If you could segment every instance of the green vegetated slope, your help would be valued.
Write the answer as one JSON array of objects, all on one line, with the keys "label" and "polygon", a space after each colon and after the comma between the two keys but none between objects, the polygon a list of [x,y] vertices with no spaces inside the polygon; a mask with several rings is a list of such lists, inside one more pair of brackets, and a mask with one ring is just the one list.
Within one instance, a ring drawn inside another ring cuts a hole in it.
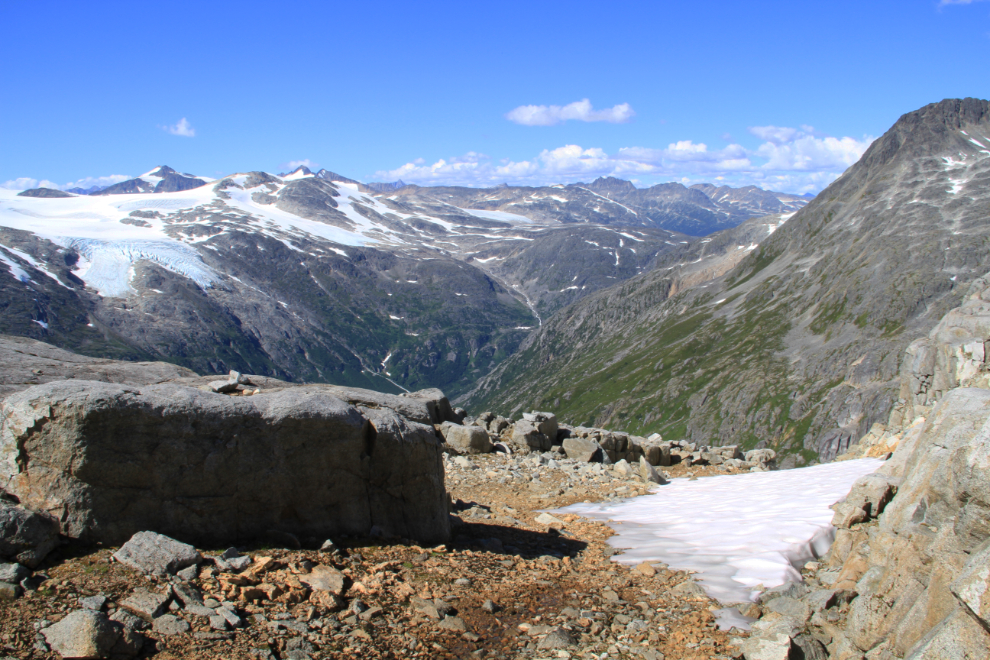
[{"label": "green vegetated slope", "polygon": [[948,309],[956,305],[968,282],[990,270],[990,106],[984,100],[947,100],[905,115],[841,177],[764,241],[728,274],[705,281],[660,268],[584,299],[558,313],[522,344],[520,352],[490,374],[464,400],[475,413],[483,408],[506,412],[532,408],[554,410],[566,421],[718,444],[739,443],[747,447],[769,446],[796,456],[798,463],[817,457],[828,460],[878,421],[884,421],[898,396],[896,378],[902,353],[909,342],[927,333]]}]

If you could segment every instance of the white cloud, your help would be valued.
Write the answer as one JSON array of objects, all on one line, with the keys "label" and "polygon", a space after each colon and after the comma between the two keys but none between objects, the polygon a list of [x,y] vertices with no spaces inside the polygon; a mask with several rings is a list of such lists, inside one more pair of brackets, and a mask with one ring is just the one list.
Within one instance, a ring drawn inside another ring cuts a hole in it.
[{"label": "white cloud", "polygon": [[611,108],[600,110],[594,110],[588,98],[563,106],[528,105],[516,107],[504,116],[514,123],[530,126],[552,126],[568,120],[574,120],[590,122],[627,123],[636,114],[628,103],[619,104]]},{"label": "white cloud", "polygon": [[611,154],[601,149],[570,145],[544,150],[532,159],[516,161],[505,159],[496,162],[487,156],[473,152],[428,164],[421,158],[390,171],[379,171],[374,175],[377,180],[401,180],[426,185],[490,186],[503,182],[520,185],[539,185],[588,181],[601,176],[636,178],[643,185],[678,180],[694,183],[717,180],[732,186],[751,185],[792,193],[819,192],[859,158],[873,140],[870,136],[862,139],[819,136],[810,125],[799,128],[765,126],[751,128],[749,132],[765,141],[752,150],[734,142],[721,149],[710,149],[705,143],[683,140],[669,144],[666,148],[624,147]]},{"label": "white cloud", "polygon": [[191,125],[187,119],[183,116],[176,124],[162,127],[162,128],[171,134],[186,137],[195,137],[195,130]]},{"label": "white cloud", "polygon": [[300,160],[293,160],[282,164],[281,168],[288,171],[293,171],[301,167],[312,169],[319,167],[318,163],[314,162],[309,159],[304,159]]},{"label": "white cloud", "polygon": [[41,187],[63,190],[68,190],[74,188],[80,188],[87,189],[93,186],[100,186],[105,187],[134,177],[124,175],[111,175],[100,177],[87,177],[61,185],[45,179],[40,180],[27,177],[23,177],[0,183],[0,188],[14,190],[23,190]]},{"label": "white cloud", "polygon": [[106,187],[133,178],[133,177],[125,175],[110,175],[99,177],[86,177],[73,182],[67,183],[60,187],[61,189],[80,188],[87,189],[94,186]]},{"label": "white cloud", "polygon": [[767,141],[757,149],[756,153],[767,161],[762,167],[767,170],[781,170],[814,171],[843,170],[855,163],[873,140],[871,139],[857,140],[853,138],[815,137],[813,128],[809,126],[802,126],[801,130],[790,128],[768,126],[749,128],[751,133]]}]

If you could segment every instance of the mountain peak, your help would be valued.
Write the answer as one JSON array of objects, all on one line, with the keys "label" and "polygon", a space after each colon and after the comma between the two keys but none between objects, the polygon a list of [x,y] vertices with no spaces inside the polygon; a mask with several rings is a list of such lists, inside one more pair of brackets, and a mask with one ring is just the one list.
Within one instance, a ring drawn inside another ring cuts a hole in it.
[{"label": "mountain peak", "polygon": [[949,99],[927,105],[919,109],[901,116],[891,128],[871,145],[854,169],[864,168],[871,173],[896,160],[906,160],[950,153],[973,154],[990,149],[990,142],[984,139],[985,145],[976,142],[966,129],[977,128],[976,138],[990,136],[990,101],[973,98]]},{"label": "mountain peak", "polygon": [[635,185],[629,181],[610,176],[605,177],[601,177],[588,184],[575,184],[586,188],[595,192],[631,192],[636,190]]},{"label": "mountain peak", "polygon": [[318,178],[331,182],[335,182],[351,184],[359,184],[359,182],[350,178],[346,177],[325,169],[321,169],[315,176]]}]

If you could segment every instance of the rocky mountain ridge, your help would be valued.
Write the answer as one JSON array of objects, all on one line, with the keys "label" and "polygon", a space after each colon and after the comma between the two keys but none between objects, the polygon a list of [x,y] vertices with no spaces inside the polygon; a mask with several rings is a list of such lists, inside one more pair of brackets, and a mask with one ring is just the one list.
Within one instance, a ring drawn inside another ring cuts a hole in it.
[{"label": "rocky mountain ridge", "polygon": [[603,177],[593,182],[541,187],[506,186],[482,189],[455,187],[421,187],[410,185],[385,194],[385,198],[397,204],[414,205],[440,212],[447,205],[522,215],[536,222],[556,221],[566,223],[584,222],[608,225],[655,227],[695,236],[705,236],[717,231],[733,227],[751,217],[794,212],[806,205],[808,199],[799,196],[767,191],[751,186],[740,189],[702,184],[686,187],[679,183],[660,184],[644,189],[636,188],[631,182],[610,177]]}]

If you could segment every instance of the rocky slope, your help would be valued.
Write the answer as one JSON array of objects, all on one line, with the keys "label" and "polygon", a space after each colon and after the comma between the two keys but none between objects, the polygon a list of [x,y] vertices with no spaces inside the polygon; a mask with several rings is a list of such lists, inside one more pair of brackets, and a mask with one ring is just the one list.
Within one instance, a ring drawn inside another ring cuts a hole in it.
[{"label": "rocky slope", "polygon": [[836,540],[827,555],[805,569],[806,585],[790,585],[762,598],[764,616],[743,648],[750,660],[775,652],[787,658],[796,637],[812,635],[838,660],[980,658],[990,655],[990,612],[987,607],[990,501],[986,475],[990,433],[990,377],[984,343],[990,332],[990,277],[975,279],[962,305],[946,314],[928,336],[912,343],[906,350],[900,374],[900,399],[885,423],[878,423],[843,458],[894,453],[877,473],[859,480],[844,500],[835,505]]},{"label": "rocky slope", "polygon": [[706,442],[766,446],[795,455],[795,461],[830,460],[887,415],[898,399],[898,371],[905,346],[927,333],[958,300],[967,283],[983,274],[990,228],[986,222],[990,197],[990,102],[974,99],[942,101],[903,116],[853,167],[752,251],[728,274],[681,291],[676,276],[661,267],[591,296],[561,311],[521,346],[521,351],[481,382],[465,400],[472,409],[552,408],[570,421]]}]

